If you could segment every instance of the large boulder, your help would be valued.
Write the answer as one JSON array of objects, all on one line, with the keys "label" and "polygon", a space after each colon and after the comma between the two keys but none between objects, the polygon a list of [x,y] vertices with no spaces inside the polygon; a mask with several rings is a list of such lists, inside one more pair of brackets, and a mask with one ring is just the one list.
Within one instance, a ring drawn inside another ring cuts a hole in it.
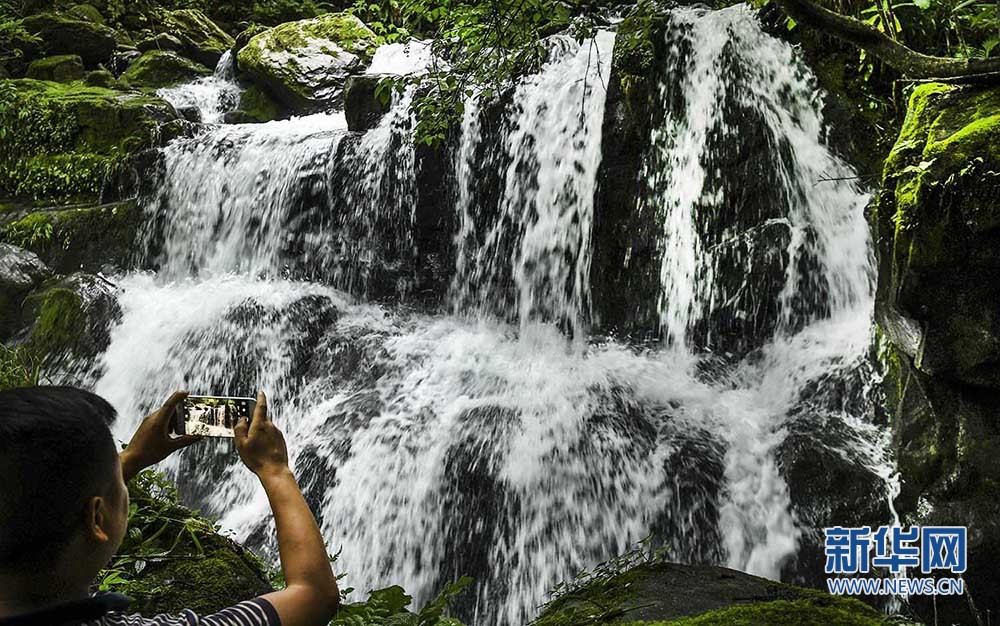
[{"label": "large boulder", "polygon": [[183,55],[213,69],[223,54],[233,46],[234,39],[200,11],[195,8],[161,12],[156,16],[161,32],[172,34],[181,42]]},{"label": "large boulder", "polygon": [[51,275],[51,271],[33,252],[4,243],[0,243],[0,340],[5,340],[16,326],[19,317],[20,305],[24,296],[40,283]]},{"label": "large boulder", "polygon": [[878,318],[892,343],[913,359],[916,367],[926,373],[1000,391],[1000,254],[1000,136],[1000,89],[959,88],[940,84],[923,84],[914,89],[900,136],[886,162],[882,190],[875,210],[880,260]]},{"label": "large boulder", "polygon": [[130,64],[128,68],[121,76],[130,86],[147,89],[156,89],[190,81],[200,77],[208,76],[213,72],[202,65],[169,51],[149,50]]},{"label": "large boulder", "polygon": [[629,560],[607,563],[603,568],[563,586],[556,599],[546,605],[532,626],[567,626],[573,624],[628,624],[632,626],[667,626],[674,624],[689,626],[759,625],[778,626],[806,625],[877,626],[903,623],[879,613],[860,601],[784,584],[718,566],[665,563],[642,563],[642,554],[633,554]]},{"label": "large boulder", "polygon": [[349,131],[364,132],[375,127],[390,108],[390,100],[379,98],[378,85],[385,77],[377,75],[366,75],[350,76],[346,82],[344,89],[344,111]]},{"label": "large boulder", "polygon": [[17,200],[17,204],[47,206],[60,203],[94,204],[132,195],[134,156],[157,144],[162,140],[161,125],[178,117],[170,105],[158,97],[75,83],[63,84],[26,79],[3,81],[0,90],[0,125],[8,131],[0,141],[0,196]]},{"label": "large boulder", "polygon": [[27,31],[41,38],[43,51],[49,55],[64,55],[69,54],[78,55],[89,69],[108,62],[116,46],[115,31],[103,25],[87,20],[80,19],[75,16],[55,13],[43,13],[24,18],[21,23]]},{"label": "large boulder", "polygon": [[26,78],[59,82],[69,82],[83,78],[85,72],[83,63],[79,55],[57,55],[36,60],[30,63],[27,70]]},{"label": "large boulder", "polygon": [[358,17],[345,13],[333,13],[306,20],[282,24],[252,37],[238,53],[238,68],[253,80],[268,89],[293,110],[309,110],[338,103],[342,97],[342,88],[348,76],[361,72],[371,59],[376,43],[376,36]]},{"label": "large boulder", "polygon": [[937,598],[936,605],[917,597],[913,602],[922,618],[949,623],[977,623],[969,608],[973,606],[983,615],[1000,614],[1000,582],[995,575],[1000,549],[1000,512],[996,496],[1000,483],[1000,363],[1000,208],[1000,88],[960,87],[930,83],[914,87],[899,137],[885,164],[881,190],[872,206],[871,217],[879,266],[876,305],[886,411],[891,422],[902,487],[895,505],[905,524],[967,525],[969,529],[969,563],[965,578],[971,598]]}]

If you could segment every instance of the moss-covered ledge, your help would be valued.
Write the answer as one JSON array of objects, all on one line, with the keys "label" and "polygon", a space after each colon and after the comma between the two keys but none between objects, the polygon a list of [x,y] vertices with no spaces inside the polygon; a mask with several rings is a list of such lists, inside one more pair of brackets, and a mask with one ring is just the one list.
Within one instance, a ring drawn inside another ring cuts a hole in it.
[{"label": "moss-covered ledge", "polygon": [[50,267],[57,272],[66,274],[81,270],[93,272],[109,268],[126,268],[130,266],[138,231],[142,223],[142,211],[134,199],[98,205],[51,209],[31,212],[5,221],[0,217],[0,240],[34,252]]},{"label": "moss-covered ledge", "polygon": [[62,83],[28,79],[0,80],[0,199],[9,204],[42,206],[75,203],[96,203],[130,195],[131,169],[135,155],[159,143],[161,124],[178,118],[176,111],[166,102],[156,96],[89,85],[81,81]]}]

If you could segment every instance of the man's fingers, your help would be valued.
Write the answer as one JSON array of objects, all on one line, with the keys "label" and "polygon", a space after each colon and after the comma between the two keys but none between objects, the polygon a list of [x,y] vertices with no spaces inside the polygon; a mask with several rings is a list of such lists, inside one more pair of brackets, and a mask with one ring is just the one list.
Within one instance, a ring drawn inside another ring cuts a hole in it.
[{"label": "man's fingers", "polygon": [[154,415],[157,420],[168,425],[173,416],[177,405],[182,402],[188,396],[188,392],[184,390],[180,390],[172,393],[168,399]]},{"label": "man's fingers", "polygon": [[256,401],[250,426],[250,431],[255,431],[258,426],[267,422],[269,418],[267,414],[267,402],[265,394],[262,392],[258,392]]},{"label": "man's fingers", "polygon": [[237,442],[241,442],[245,440],[248,436],[249,424],[248,420],[245,418],[241,418],[237,423],[234,429],[234,435]]},{"label": "man's fingers", "polygon": [[202,440],[205,437],[198,435],[182,435],[172,439],[172,443],[174,450],[178,450]]}]

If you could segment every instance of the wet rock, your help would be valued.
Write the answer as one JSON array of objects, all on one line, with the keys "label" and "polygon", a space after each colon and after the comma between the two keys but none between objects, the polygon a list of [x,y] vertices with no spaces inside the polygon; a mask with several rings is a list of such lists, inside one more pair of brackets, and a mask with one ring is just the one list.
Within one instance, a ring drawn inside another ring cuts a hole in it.
[{"label": "wet rock", "polygon": [[107,63],[115,49],[116,43],[115,32],[106,26],[65,14],[43,13],[22,19],[22,24],[27,31],[40,37],[43,41],[42,48],[49,55],[79,55],[86,67],[91,68],[103,63]]},{"label": "wet rock", "polygon": [[105,19],[97,8],[90,4],[80,4],[72,7],[68,10],[68,13],[80,19],[103,25],[105,23]]},{"label": "wet rock", "polygon": [[258,85],[252,84],[241,92],[240,96],[239,109],[248,122],[266,122],[286,117],[286,108],[266,90]]},{"label": "wet rock", "polygon": [[376,95],[378,84],[385,77],[372,75],[349,76],[344,87],[344,111],[349,130],[362,132],[377,126],[381,118],[389,110],[391,103],[388,99],[384,101]]},{"label": "wet rock", "polygon": [[204,66],[171,52],[155,50],[150,50],[132,62],[121,77],[134,87],[149,89],[156,89],[190,81],[200,77],[211,75],[212,71]]},{"label": "wet rock", "polygon": [[964,576],[971,599],[913,598],[911,605],[928,623],[938,617],[942,623],[977,623],[968,606],[973,603],[981,615],[1000,614],[1000,583],[993,574],[1000,551],[1000,512],[996,495],[1000,472],[996,451],[1000,446],[1000,300],[1000,256],[1000,143],[1000,88],[960,87],[930,83],[914,87],[900,135],[885,164],[882,189],[872,206],[871,219],[879,268],[875,311],[880,334],[880,361],[885,375],[882,386],[902,483],[896,506],[906,524],[968,525],[969,533],[968,570]]},{"label": "wet rock", "polygon": [[239,52],[237,59],[239,69],[254,81],[266,88],[292,110],[304,111],[338,103],[342,98],[342,88],[348,76],[360,72],[369,61],[375,47],[375,34],[356,17],[345,13],[331,13],[311,19],[282,24],[252,37]]},{"label": "wet rock", "polygon": [[141,40],[136,44],[136,48],[143,52],[152,50],[171,51],[176,52],[182,49],[185,45],[175,36],[168,33],[160,33],[152,37]]},{"label": "wet rock", "polygon": [[110,341],[109,331],[112,323],[120,318],[121,312],[116,298],[114,285],[103,278],[88,274],[76,273],[67,277],[51,279],[36,289],[25,298],[22,306],[20,327],[16,334],[18,341],[43,358],[46,370],[67,370],[76,362],[92,360],[106,349]]},{"label": "wet rock", "polygon": [[915,366],[922,372],[1000,391],[1000,323],[996,303],[1000,301],[1000,257],[995,253],[1000,245],[1000,151],[996,139],[1000,134],[1000,91],[927,84],[914,89],[900,137],[886,161],[883,189],[874,208],[880,259],[877,317],[893,344],[914,359]]},{"label": "wet rock", "polygon": [[235,40],[198,9],[182,9],[158,13],[156,17],[161,32],[172,34],[182,45],[181,52],[187,57],[209,68],[214,68],[223,54],[232,47]]},{"label": "wet rock", "polygon": [[201,111],[197,106],[191,105],[177,108],[178,114],[185,120],[194,123],[201,123]]},{"label": "wet rock", "polygon": [[51,270],[32,252],[8,244],[0,243],[0,340],[5,340],[15,327],[19,319],[21,302],[24,296],[40,283],[51,275]]},{"label": "wet rock", "polygon": [[112,56],[109,66],[113,73],[117,76],[121,76],[135,60],[142,56],[142,53],[135,49],[122,49],[116,51]]},{"label": "wet rock", "polygon": [[270,29],[268,27],[260,24],[254,23],[249,26],[238,34],[235,38],[233,47],[230,49],[235,58],[241,50],[246,46],[253,37]]},{"label": "wet rock", "polygon": [[84,66],[81,58],[76,55],[60,55],[36,60],[29,64],[25,77],[32,79],[60,82],[69,82],[81,79],[84,75]]}]

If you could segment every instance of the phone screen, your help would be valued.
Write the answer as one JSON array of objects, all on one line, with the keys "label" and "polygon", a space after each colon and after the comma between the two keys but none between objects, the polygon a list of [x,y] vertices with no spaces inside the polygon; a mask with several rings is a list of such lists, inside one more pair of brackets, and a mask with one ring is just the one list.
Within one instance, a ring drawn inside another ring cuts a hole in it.
[{"label": "phone screen", "polygon": [[233,428],[243,416],[250,419],[254,410],[255,402],[254,398],[210,396],[189,396],[177,408],[172,425],[172,433],[179,435],[187,434],[211,437],[234,437]]}]

